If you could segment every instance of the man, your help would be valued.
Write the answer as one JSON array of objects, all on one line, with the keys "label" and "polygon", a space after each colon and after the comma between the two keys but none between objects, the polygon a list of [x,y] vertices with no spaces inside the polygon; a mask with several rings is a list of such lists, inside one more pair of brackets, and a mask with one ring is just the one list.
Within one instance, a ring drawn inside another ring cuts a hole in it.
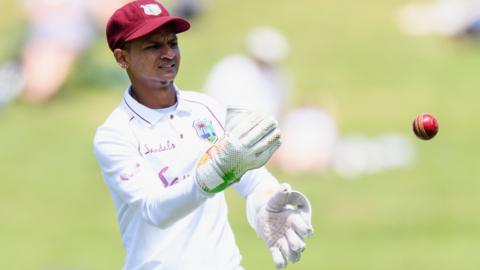
[{"label": "man", "polygon": [[277,267],[285,267],[288,260],[296,262],[305,246],[304,238],[312,234],[310,205],[304,195],[291,189],[287,184],[280,185],[263,166],[280,145],[280,134],[274,119],[240,108],[231,108],[227,110],[203,94],[179,90],[174,84],[180,61],[180,54],[176,34],[188,30],[191,25],[185,19],[171,16],[161,4],[152,0],[139,0],[127,4],[114,12],[107,25],[107,40],[118,64],[125,69],[131,82],[121,103],[98,129],[94,141],[94,151],[117,210],[119,224],[126,255],[124,269],[154,270],[161,269],[203,269],[240,270],[241,257],[227,219],[227,210],[223,190],[231,186],[247,199],[247,216],[250,223],[272,252],[274,262]]}]

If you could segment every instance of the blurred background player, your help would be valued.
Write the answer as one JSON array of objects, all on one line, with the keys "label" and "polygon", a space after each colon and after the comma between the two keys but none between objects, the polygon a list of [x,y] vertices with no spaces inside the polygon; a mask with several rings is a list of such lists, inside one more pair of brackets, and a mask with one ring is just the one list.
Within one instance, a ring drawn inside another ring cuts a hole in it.
[{"label": "blurred background player", "polygon": [[310,170],[324,170],[329,164],[337,134],[335,121],[323,110],[317,106],[311,106],[287,110],[289,98],[292,94],[292,77],[288,71],[283,65],[289,54],[289,43],[284,34],[277,29],[269,26],[260,26],[250,30],[245,39],[246,54],[239,53],[227,56],[214,66],[208,77],[205,87],[206,92],[225,104],[239,105],[274,115],[280,120],[283,137],[283,143],[281,148],[277,151],[272,159],[272,165],[291,172]]},{"label": "blurred background player", "polygon": [[247,36],[245,43],[246,51],[245,55],[240,53],[227,56],[219,61],[212,69],[209,74],[204,88],[207,94],[212,96],[222,103],[232,105],[240,105],[275,116],[278,120],[285,108],[290,91],[291,86],[290,77],[282,65],[289,52],[289,46],[286,37],[279,31],[271,27],[264,26],[253,29]]},{"label": "blurred background player", "polygon": [[384,134],[374,138],[368,138],[363,135],[352,135],[346,136],[340,135],[336,121],[330,111],[311,100],[307,100],[298,106],[289,106],[288,101],[292,94],[292,77],[283,65],[289,53],[289,46],[287,38],[277,29],[267,26],[262,26],[253,29],[247,34],[245,42],[246,53],[229,55],[221,60],[212,68],[205,85],[205,91],[224,104],[237,105],[274,115],[279,119],[282,136],[282,145],[271,159],[271,165],[289,173],[310,172],[324,172],[330,169],[345,177],[352,178],[367,173],[373,173],[387,169],[410,165],[413,159],[413,148],[408,140],[399,134]]},{"label": "blurred background player", "polygon": [[24,99],[29,102],[36,103],[46,102],[54,96],[60,89],[80,54],[92,44],[95,38],[95,30],[103,28],[108,17],[121,0],[90,1],[78,0],[25,0],[20,3],[24,11],[27,24],[25,43],[20,54],[20,59],[10,60],[0,66],[0,92],[2,96],[0,103],[6,104],[21,93]]},{"label": "blurred background player", "polygon": [[480,0],[441,0],[428,3],[411,3],[404,6],[399,10],[398,18],[398,22],[401,30],[408,34],[416,36],[435,35],[450,37],[477,37],[480,33]]},{"label": "blurred background player", "polygon": [[307,105],[293,108],[285,113],[285,115],[282,119],[281,129],[283,134],[283,143],[272,159],[272,163],[283,170],[292,173],[308,171],[311,172],[323,172],[328,169],[331,163],[338,138],[338,130],[336,122],[332,115],[321,107],[316,105]]},{"label": "blurred background player", "polygon": [[170,4],[172,12],[172,14],[191,20],[195,19],[202,14],[207,5],[207,0],[173,0],[171,4]]}]

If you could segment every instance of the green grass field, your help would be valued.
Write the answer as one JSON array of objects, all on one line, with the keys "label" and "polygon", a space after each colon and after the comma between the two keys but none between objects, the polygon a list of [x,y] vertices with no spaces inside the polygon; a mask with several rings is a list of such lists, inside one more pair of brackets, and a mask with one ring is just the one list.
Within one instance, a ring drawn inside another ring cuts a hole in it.
[{"label": "green grass field", "polygon": [[[325,106],[334,111],[342,134],[362,134],[373,136],[394,131],[409,136],[417,149],[417,160],[412,167],[363,176],[353,181],[341,178],[333,173],[292,175],[274,171],[277,176],[308,195],[313,205],[315,234],[308,242],[302,260],[288,269],[369,270],[475,270],[480,268],[480,201],[480,169],[478,156],[480,128],[480,109],[475,105],[480,96],[479,89],[480,41],[454,41],[437,38],[411,38],[399,32],[393,19],[397,10],[406,0],[327,1],[296,1],[270,0],[221,1],[217,0],[203,17],[194,22],[192,30],[179,36],[182,53],[182,67],[177,83],[181,88],[200,90],[211,66],[224,55],[240,50],[243,38],[250,28],[259,24],[273,25],[284,31],[290,40],[292,49],[288,64],[294,74],[296,87],[292,105],[308,100]],[[29,105],[19,101],[0,111],[0,169],[1,173],[0,202],[0,269],[25,270],[90,270],[121,269],[124,255],[116,222],[115,210],[92,153],[92,138],[96,128],[119,102],[128,81],[114,63],[104,40],[100,39],[80,60],[58,97],[46,105]],[[246,222],[244,203],[237,193],[228,191],[230,218],[247,270],[274,269],[269,253]],[[24,23],[16,3],[3,1],[0,7],[0,59],[7,59],[18,51]],[[427,142],[416,140],[410,130],[413,118],[419,112],[431,112],[440,120],[440,132],[434,140]]]}]

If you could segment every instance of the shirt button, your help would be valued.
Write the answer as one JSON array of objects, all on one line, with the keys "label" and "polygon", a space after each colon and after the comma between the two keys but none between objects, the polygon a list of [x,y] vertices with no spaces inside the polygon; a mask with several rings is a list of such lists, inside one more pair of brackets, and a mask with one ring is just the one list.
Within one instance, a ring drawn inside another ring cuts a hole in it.
[{"label": "shirt button", "polygon": [[184,135],[182,134],[180,134],[180,138],[183,139],[184,137]]},{"label": "shirt button", "polygon": [[174,115],[172,113],[170,116],[170,119],[173,119],[174,117]]}]

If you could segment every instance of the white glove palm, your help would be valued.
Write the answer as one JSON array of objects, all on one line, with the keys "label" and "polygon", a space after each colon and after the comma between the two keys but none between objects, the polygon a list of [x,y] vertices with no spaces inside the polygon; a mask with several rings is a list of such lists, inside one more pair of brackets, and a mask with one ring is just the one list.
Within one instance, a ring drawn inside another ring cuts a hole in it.
[{"label": "white glove palm", "polygon": [[311,223],[311,207],[307,198],[301,193],[296,191],[292,191],[288,184],[283,184],[275,194],[271,196],[265,205],[260,209],[256,219],[256,229],[257,233],[264,241],[271,252],[275,264],[277,268],[282,268],[286,267],[288,261],[297,262],[300,258],[301,253],[305,248],[305,244],[304,239],[312,235],[313,231]]},{"label": "white glove palm", "polygon": [[196,180],[198,185],[207,193],[215,193],[223,190],[240,179],[243,174],[248,170],[258,168],[264,165],[281,144],[280,139],[280,133],[277,122],[273,118],[263,116],[251,111],[241,108],[230,108],[227,110],[226,123],[227,124],[225,137],[210,148],[207,151],[200,159],[197,164],[196,173]]}]

